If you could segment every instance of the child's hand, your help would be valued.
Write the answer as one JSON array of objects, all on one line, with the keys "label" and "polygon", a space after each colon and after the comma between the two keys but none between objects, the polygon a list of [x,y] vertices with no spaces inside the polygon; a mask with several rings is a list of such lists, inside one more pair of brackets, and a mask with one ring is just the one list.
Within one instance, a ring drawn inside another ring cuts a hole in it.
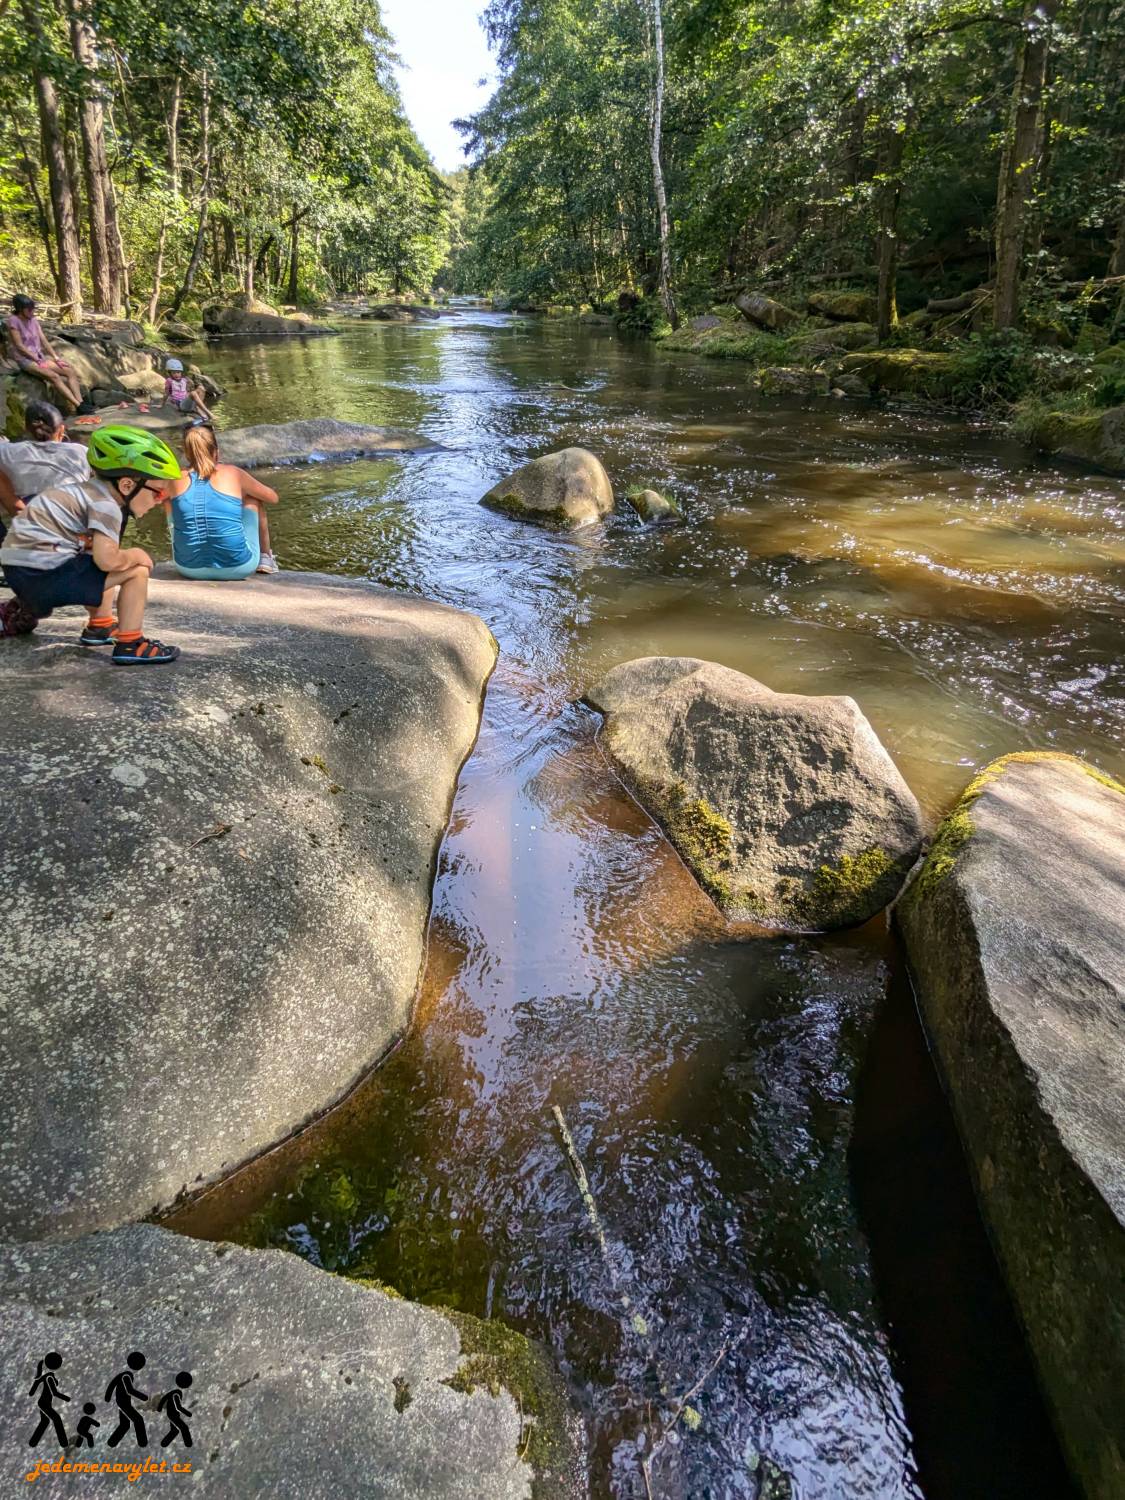
[{"label": "child's hand", "polygon": [[154,562],[151,556],[142,548],[138,547],[129,549],[129,555],[131,563],[135,565],[143,565],[150,573],[154,566]]}]

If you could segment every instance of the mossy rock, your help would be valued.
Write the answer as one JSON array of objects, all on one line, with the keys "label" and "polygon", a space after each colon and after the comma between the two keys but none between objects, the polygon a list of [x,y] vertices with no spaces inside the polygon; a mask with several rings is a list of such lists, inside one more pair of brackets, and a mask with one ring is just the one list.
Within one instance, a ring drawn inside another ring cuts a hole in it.
[{"label": "mossy rock", "polygon": [[1113,474],[1125,474],[1125,406],[1118,406],[1107,410],[1083,412],[1034,411],[1017,423],[1017,433],[1036,449],[1071,461],[1087,464]]},{"label": "mossy rock", "polygon": [[834,322],[851,322],[874,323],[877,313],[876,300],[870,293],[859,291],[825,291],[810,294],[807,300],[808,311],[824,316]]},{"label": "mossy rock", "polygon": [[1030,1346],[1064,1449],[1083,1495],[1109,1500],[1125,1494],[1125,1340],[1117,1335],[1125,1325],[1125,1042],[1121,1000],[1125,986],[1125,787],[1080,759],[1055,752],[1019,752],[992,763],[974,778],[939,830],[922,870],[896,908],[921,1014],[948,1092],[986,1225]]},{"label": "mossy rock", "polygon": [[533,1500],[574,1500],[585,1492],[582,1430],[567,1401],[560,1376],[545,1348],[497,1319],[484,1319],[446,1308],[439,1309],[460,1334],[462,1363],[446,1384],[465,1395],[483,1389],[495,1398],[506,1390],[516,1401],[525,1423],[522,1457],[534,1472],[532,1488]]},{"label": "mossy rock", "polygon": [[871,390],[894,395],[913,395],[935,400],[949,400],[952,396],[956,381],[956,364],[952,355],[943,352],[909,349],[884,349],[870,352],[857,352],[844,358],[839,367],[842,373],[858,375]]},{"label": "mossy rock", "polygon": [[682,519],[682,512],[676,503],[658,490],[648,487],[632,487],[627,491],[626,498],[627,502],[640,518],[648,524],[670,524]]},{"label": "mossy rock", "polygon": [[877,333],[873,324],[861,323],[839,324],[793,337],[788,344],[793,355],[800,360],[816,362],[829,358],[835,354],[855,351],[875,343]]},{"label": "mossy rock", "polygon": [[758,388],[763,395],[808,397],[828,394],[829,380],[827,374],[796,366],[774,366],[762,369],[757,381]]},{"label": "mossy rock", "polygon": [[605,716],[604,744],[610,757],[643,805],[652,813],[707,895],[732,919],[805,930],[845,927],[865,921],[893,900],[920,852],[924,828],[918,804],[853,700],[782,694],[720,664],[688,658],[648,657],[618,665],[587,696]]}]

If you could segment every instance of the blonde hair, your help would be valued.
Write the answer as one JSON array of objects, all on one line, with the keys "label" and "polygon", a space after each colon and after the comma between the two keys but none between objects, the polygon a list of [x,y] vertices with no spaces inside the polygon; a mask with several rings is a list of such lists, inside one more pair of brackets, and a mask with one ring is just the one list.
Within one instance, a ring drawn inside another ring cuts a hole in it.
[{"label": "blonde hair", "polygon": [[216,470],[219,460],[217,439],[212,428],[202,425],[191,427],[184,436],[184,451],[190,468],[196,472],[201,479],[207,479]]}]

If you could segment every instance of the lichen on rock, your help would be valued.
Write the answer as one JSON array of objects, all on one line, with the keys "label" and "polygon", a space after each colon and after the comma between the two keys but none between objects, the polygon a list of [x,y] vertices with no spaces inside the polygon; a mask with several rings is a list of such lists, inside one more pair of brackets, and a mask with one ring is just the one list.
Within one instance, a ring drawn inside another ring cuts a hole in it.
[{"label": "lichen on rock", "polygon": [[588,693],[588,701],[607,716],[602,740],[610,757],[640,801],[660,823],[702,887],[730,919],[798,929],[846,927],[866,920],[893,900],[921,849],[923,826],[917,803],[853,700],[780,694],[732,669],[694,659],[650,657],[622,664]]}]

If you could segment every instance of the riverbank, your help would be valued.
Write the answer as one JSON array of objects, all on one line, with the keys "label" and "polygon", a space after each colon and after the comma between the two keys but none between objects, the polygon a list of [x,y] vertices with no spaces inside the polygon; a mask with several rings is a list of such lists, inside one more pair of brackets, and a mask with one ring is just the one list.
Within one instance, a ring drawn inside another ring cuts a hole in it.
[{"label": "riverbank", "polygon": [[848,397],[914,404],[981,421],[1016,438],[1033,453],[1058,457],[1112,474],[1125,474],[1125,348],[1110,304],[1092,298],[1071,315],[1033,321],[1027,330],[997,335],[990,330],[990,292],[986,289],[932,300],[902,317],[885,341],[877,337],[875,300],[868,292],[844,289],[799,294],[781,302],[762,293],[748,293],[689,317],[673,332],[655,301],[624,294],[617,302],[581,307],[493,299],[496,308],[651,338],[663,352],[736,362],[753,370],[753,388],[766,397]]}]

